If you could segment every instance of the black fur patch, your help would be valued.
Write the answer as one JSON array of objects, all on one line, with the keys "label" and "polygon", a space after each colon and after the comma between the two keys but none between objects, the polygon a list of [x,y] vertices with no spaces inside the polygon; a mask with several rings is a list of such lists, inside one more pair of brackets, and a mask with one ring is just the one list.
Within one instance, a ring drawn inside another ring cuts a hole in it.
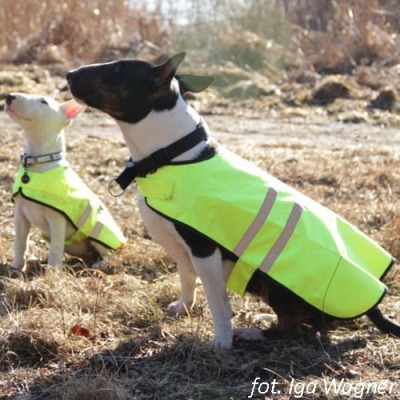
[{"label": "black fur patch", "polygon": [[129,123],[136,123],[145,118],[152,110],[157,111],[170,110],[175,106],[179,95],[179,89],[168,80],[163,84],[157,83],[153,77],[153,66],[147,62],[139,61],[122,60],[117,62],[95,65],[88,65],[69,72],[67,76],[70,90],[74,97],[84,102],[89,106],[101,110],[117,120]]}]

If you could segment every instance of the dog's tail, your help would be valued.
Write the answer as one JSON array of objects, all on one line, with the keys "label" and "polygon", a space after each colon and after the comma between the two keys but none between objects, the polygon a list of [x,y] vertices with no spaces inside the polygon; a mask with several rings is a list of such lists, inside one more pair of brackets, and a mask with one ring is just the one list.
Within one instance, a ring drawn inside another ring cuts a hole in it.
[{"label": "dog's tail", "polygon": [[394,335],[395,336],[400,338],[400,325],[392,321],[388,318],[384,316],[378,308],[377,306],[366,313],[368,317],[375,325],[379,330],[385,333]]}]

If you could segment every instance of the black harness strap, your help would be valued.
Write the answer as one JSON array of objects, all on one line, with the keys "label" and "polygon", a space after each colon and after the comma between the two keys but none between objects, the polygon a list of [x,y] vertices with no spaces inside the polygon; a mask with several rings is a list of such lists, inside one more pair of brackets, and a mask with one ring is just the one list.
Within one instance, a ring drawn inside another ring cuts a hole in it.
[{"label": "black harness strap", "polygon": [[135,163],[130,159],[122,173],[116,178],[109,183],[116,181],[123,191],[128,187],[130,183],[136,179],[136,177],[145,177],[148,173],[153,173],[160,167],[170,164],[173,159],[184,153],[194,147],[194,146],[207,139],[207,133],[202,123],[200,122],[194,131],[168,146],[156,151],[149,156]]}]

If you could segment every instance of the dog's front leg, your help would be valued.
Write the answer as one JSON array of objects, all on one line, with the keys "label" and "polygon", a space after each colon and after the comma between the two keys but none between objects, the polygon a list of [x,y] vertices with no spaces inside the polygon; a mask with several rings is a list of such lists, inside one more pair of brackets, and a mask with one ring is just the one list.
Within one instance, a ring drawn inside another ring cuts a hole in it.
[{"label": "dog's front leg", "polygon": [[23,269],[25,262],[25,254],[26,254],[28,238],[31,225],[23,212],[17,208],[15,214],[14,220],[15,228],[14,255],[14,259],[12,267],[15,269]]},{"label": "dog's front leg", "polygon": [[154,240],[161,244],[176,262],[180,278],[181,286],[181,295],[179,300],[173,302],[168,306],[168,310],[176,314],[185,314],[191,309],[195,302],[196,277],[196,273],[193,268],[192,261],[189,255],[187,247],[182,238],[177,232],[172,222],[165,219],[148,207],[145,202],[143,197],[139,194],[138,198],[140,211],[147,228]]},{"label": "dog's front leg", "polygon": [[49,209],[50,213],[47,217],[50,233],[50,245],[48,257],[48,265],[52,267],[57,267],[62,268],[63,262],[64,251],[67,222],[65,218],[57,212]]},{"label": "dog's front leg", "polygon": [[180,279],[181,287],[181,294],[179,300],[173,302],[168,305],[168,310],[176,314],[182,315],[187,314],[190,309],[194,306],[196,299],[196,274],[193,268],[192,263],[189,256],[186,251],[184,253],[183,251],[176,254],[175,252],[175,261],[177,262],[177,266]]},{"label": "dog's front leg", "polygon": [[226,290],[226,284],[223,272],[222,263],[222,259],[220,251],[216,250],[214,254],[205,258],[192,257],[193,264],[202,282],[215,327],[214,337],[211,342],[213,346],[228,349],[232,347],[233,334],[232,331],[231,319],[233,314]]}]

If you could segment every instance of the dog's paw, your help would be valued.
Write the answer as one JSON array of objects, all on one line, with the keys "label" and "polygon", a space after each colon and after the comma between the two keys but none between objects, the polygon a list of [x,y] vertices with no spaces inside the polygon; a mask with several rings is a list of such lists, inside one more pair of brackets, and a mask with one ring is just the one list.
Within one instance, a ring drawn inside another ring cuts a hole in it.
[{"label": "dog's paw", "polygon": [[179,315],[188,315],[192,305],[184,302],[184,301],[180,299],[169,304],[167,308],[168,311],[174,314]]},{"label": "dog's paw", "polygon": [[12,269],[16,271],[22,271],[25,267],[25,259],[15,259],[12,264]]},{"label": "dog's paw", "polygon": [[210,346],[215,349],[231,349],[233,344],[233,339],[231,335],[226,335],[224,336],[215,336],[209,343]]},{"label": "dog's paw", "polygon": [[108,267],[108,263],[107,260],[103,259],[93,264],[92,267],[94,269],[100,270],[104,270]]},{"label": "dog's paw", "polygon": [[263,341],[266,339],[263,331],[259,329],[255,328],[235,328],[233,332],[233,340],[234,342],[247,341]]}]

